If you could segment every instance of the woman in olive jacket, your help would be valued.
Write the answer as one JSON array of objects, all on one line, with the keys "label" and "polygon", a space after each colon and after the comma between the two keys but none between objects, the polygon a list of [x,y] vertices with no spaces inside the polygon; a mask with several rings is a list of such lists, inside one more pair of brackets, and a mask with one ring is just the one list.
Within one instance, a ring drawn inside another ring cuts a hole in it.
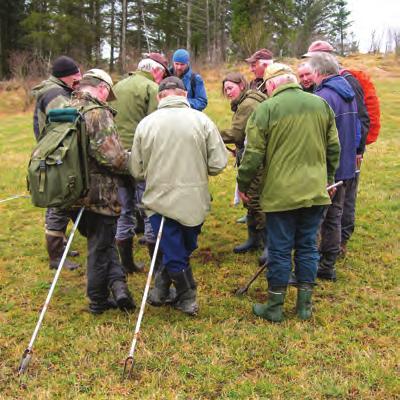
[{"label": "woman in olive jacket", "polygon": [[[245,130],[247,121],[252,113],[260,103],[267,99],[266,95],[258,91],[249,89],[248,83],[243,75],[237,72],[232,72],[227,74],[222,83],[222,92],[231,102],[231,109],[233,112],[232,123],[230,129],[220,130],[222,138],[226,144],[235,144],[236,164],[239,167],[245,144]],[[248,239],[242,244],[235,247],[233,251],[236,253],[244,253],[252,250],[256,250],[265,246],[265,215],[261,210],[259,203],[259,196],[260,176],[257,176],[252,183],[250,202],[246,204],[247,210],[247,217]],[[260,262],[264,264],[267,254],[262,255],[266,257],[260,257]]]}]

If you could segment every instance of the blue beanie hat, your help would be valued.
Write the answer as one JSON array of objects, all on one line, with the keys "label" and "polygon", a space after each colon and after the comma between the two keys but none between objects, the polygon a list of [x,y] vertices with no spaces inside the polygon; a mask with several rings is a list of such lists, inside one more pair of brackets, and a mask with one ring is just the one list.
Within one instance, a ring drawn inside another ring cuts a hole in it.
[{"label": "blue beanie hat", "polygon": [[189,64],[190,58],[189,52],[187,50],[183,49],[177,49],[173,55],[173,62],[177,62],[185,64]]}]

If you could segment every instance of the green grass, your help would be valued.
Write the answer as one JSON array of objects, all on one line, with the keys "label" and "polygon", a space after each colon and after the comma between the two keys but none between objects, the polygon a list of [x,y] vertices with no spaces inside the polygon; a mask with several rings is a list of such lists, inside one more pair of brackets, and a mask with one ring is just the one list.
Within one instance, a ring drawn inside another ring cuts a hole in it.
[{"label": "green grass", "polygon": [[[234,221],[245,212],[241,207],[231,207],[235,172],[232,161],[224,174],[211,180],[211,189],[214,199],[212,212],[205,224],[193,262],[194,272],[199,284],[200,315],[195,318],[189,318],[170,308],[146,308],[140,340],[137,348],[133,379],[121,382],[122,363],[128,352],[137,314],[127,315],[113,310],[95,318],[86,312],[85,269],[73,272],[63,270],[35,346],[30,368],[24,378],[27,388],[21,387],[15,372],[21,356],[28,343],[53,276],[48,269],[43,236],[43,210],[32,207],[26,198],[0,204],[0,399],[120,399],[394,399],[400,397],[399,369],[399,270],[400,248],[399,226],[400,208],[400,136],[400,79],[377,81],[382,104],[382,132],[378,142],[368,149],[362,171],[358,202],[356,231],[350,243],[348,257],[338,263],[338,280],[336,284],[320,283],[316,289],[314,318],[308,322],[299,322],[294,315],[295,289],[290,289],[285,306],[287,318],[283,324],[270,324],[251,315],[251,303],[266,300],[266,284],[264,278],[258,279],[244,298],[231,295],[234,289],[244,284],[257,268],[256,255],[234,255],[230,249],[245,236],[245,228]],[[25,168],[33,142],[30,114],[2,115],[0,127],[0,198],[25,192]],[[220,98],[216,84],[209,91],[211,100],[208,112],[221,127],[229,124],[230,114],[227,102]],[[138,304],[141,300],[146,276],[129,277],[129,285]],[[85,240],[77,234],[73,247],[81,251],[80,262],[85,263]],[[147,254],[142,247],[137,258],[148,261]]]}]

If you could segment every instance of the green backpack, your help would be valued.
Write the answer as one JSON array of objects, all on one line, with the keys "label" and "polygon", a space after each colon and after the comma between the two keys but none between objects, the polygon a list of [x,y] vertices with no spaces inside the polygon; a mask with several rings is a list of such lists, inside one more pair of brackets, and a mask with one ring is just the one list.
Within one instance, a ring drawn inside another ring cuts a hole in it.
[{"label": "green backpack", "polygon": [[32,152],[28,167],[27,182],[33,205],[46,208],[50,207],[69,208],[87,193],[89,186],[88,155],[88,147],[89,139],[86,134],[84,114],[93,109],[100,107],[96,105],[79,108],[63,108],[50,110],[47,116],[47,122],[40,139]]}]

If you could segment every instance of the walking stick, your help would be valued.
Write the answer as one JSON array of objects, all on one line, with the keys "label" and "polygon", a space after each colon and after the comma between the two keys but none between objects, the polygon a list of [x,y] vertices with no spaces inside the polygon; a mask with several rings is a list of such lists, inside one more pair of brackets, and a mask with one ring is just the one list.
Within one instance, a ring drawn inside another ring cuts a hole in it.
[{"label": "walking stick", "polygon": [[31,196],[27,195],[13,195],[13,196],[0,200],[0,204],[1,203],[9,201],[20,198],[28,198]]},{"label": "walking stick", "polygon": [[151,282],[153,272],[155,264],[159,246],[162,234],[165,218],[163,215],[157,237],[156,243],[149,271],[143,296],[139,313],[135,328],[134,335],[129,353],[125,360],[123,374],[123,379],[126,377],[130,377],[132,373],[134,359],[134,355],[135,349],[139,335],[141,323],[144,313],[146,303]]},{"label": "walking stick", "polygon": [[[239,296],[242,295],[247,292],[249,288],[251,285],[264,270],[267,266],[266,262],[260,269],[256,271],[256,272],[251,278],[247,284],[243,287],[239,288],[235,291],[235,295]],[[332,189],[340,186],[343,185],[343,181],[339,181],[327,187],[326,190],[329,191]]]},{"label": "walking stick", "polygon": [[21,376],[27,369],[33,353],[33,346],[37,336],[49,304],[51,298],[64,263],[75,233],[79,223],[85,207],[82,207],[79,212],[73,227],[61,259],[46,299],[36,326],[28,346],[25,350],[22,356],[20,364],[18,368],[18,375]]}]

